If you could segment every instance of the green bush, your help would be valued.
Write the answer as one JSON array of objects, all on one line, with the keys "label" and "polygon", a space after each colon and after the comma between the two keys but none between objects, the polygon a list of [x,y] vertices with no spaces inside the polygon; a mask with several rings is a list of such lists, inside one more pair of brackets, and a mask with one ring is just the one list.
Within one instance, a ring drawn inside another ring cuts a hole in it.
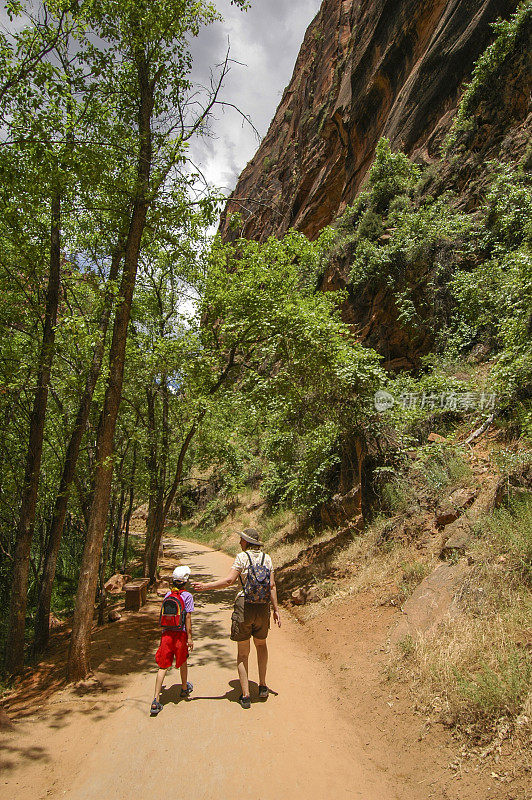
[{"label": "green bush", "polygon": [[515,500],[507,507],[502,507],[496,510],[488,517],[483,519],[477,526],[477,532],[479,536],[488,537],[491,549],[495,556],[500,554],[507,559],[510,568],[520,581],[532,586],[532,497],[527,497],[522,500]]},{"label": "green bush", "polygon": [[472,674],[467,674],[456,671],[455,675],[459,694],[467,705],[463,715],[473,721],[480,720],[484,722],[488,719],[495,720],[503,716],[514,717],[519,714],[531,688],[532,682],[532,660],[529,654],[513,646],[500,653],[495,653],[493,659],[490,663],[485,662],[480,665],[477,671]]},{"label": "green bush", "polygon": [[197,524],[198,527],[208,532],[213,530],[216,526],[226,518],[229,512],[229,507],[226,499],[218,497],[209,502],[204,511],[199,518]]},{"label": "green bush", "polygon": [[496,39],[484,52],[478,60],[475,66],[472,79],[464,93],[451,130],[444,142],[444,153],[449,153],[463,135],[474,128],[474,114],[482,98],[500,96],[504,89],[504,67],[521,52],[526,52],[530,45],[530,27],[532,20],[532,0],[524,0],[510,19],[497,22],[493,26],[496,33]]},{"label": "green bush", "polygon": [[376,148],[374,161],[370,171],[369,180],[372,196],[372,204],[375,210],[382,214],[388,210],[391,201],[398,195],[404,195],[412,192],[421,174],[421,168],[413,163],[403,152],[392,152],[389,140],[382,138]]},{"label": "green bush", "polygon": [[532,341],[531,332],[532,314],[532,255],[530,249],[532,225],[532,177],[521,170],[516,170],[506,165],[497,165],[488,194],[485,209],[485,240],[491,249],[490,256],[472,271],[457,271],[451,282],[452,292],[458,303],[460,319],[468,324],[477,338],[492,341],[499,352],[499,357],[492,374],[492,383],[502,405],[508,408],[515,407],[516,402],[524,401],[526,405],[522,420],[525,432],[532,436],[532,421],[530,411],[530,396],[532,385]]},{"label": "green bush", "polygon": [[273,431],[267,440],[264,451],[267,463],[263,485],[263,492],[272,506],[286,505],[310,511],[331,497],[333,490],[330,479],[340,460],[338,449],[338,428],[331,423],[324,423],[304,435],[298,435],[294,432]]}]

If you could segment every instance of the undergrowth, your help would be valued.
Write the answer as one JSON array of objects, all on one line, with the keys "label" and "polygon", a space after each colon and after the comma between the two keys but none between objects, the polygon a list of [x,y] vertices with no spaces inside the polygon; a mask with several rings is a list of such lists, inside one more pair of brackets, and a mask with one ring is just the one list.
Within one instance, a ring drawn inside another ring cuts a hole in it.
[{"label": "undergrowth", "polygon": [[400,648],[400,675],[414,684],[415,692],[427,709],[449,725],[457,726],[473,738],[490,739],[502,719],[516,730],[531,730],[532,716],[532,597],[530,592],[532,559],[532,503],[529,497],[487,514],[476,525],[477,540],[471,554],[476,563],[457,596],[460,612],[455,618],[448,618],[434,631]]}]

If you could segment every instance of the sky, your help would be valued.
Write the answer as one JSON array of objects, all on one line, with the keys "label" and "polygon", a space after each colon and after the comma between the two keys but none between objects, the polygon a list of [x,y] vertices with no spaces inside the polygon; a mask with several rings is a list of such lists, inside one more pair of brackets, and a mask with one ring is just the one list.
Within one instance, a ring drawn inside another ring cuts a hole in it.
[{"label": "sky", "polygon": [[[224,18],[224,23],[216,23],[202,30],[192,46],[195,79],[204,85],[209,83],[210,68],[223,62],[229,44],[230,57],[241,64],[232,64],[220,97],[225,101],[234,104],[244,113],[249,116],[261,138],[265,135],[287,84],[290,80],[298,53],[307,27],[318,11],[322,0],[251,0],[251,7],[245,13],[230,4],[230,0],[218,0],[217,6]],[[212,135],[209,139],[195,142],[192,148],[193,158],[209,182],[229,193],[234,187],[241,171],[257,150],[260,140],[252,129],[233,108],[216,107],[211,125]]]}]

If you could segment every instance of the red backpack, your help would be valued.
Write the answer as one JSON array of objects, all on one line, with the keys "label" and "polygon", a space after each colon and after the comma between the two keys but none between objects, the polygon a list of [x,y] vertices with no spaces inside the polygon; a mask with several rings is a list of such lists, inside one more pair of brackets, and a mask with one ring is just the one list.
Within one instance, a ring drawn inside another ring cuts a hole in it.
[{"label": "red backpack", "polygon": [[176,594],[172,593],[163,600],[160,615],[159,623],[161,627],[174,630],[181,631],[185,630],[186,613],[184,601],[179,590]]}]

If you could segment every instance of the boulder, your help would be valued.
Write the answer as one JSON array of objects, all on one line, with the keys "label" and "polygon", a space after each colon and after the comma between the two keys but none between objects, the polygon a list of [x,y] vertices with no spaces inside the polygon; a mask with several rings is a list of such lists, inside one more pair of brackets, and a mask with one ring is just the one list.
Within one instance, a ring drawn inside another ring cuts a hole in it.
[{"label": "boulder", "polygon": [[116,610],[111,610],[108,615],[108,622],[111,623],[119,621],[122,617],[122,615],[115,609]]},{"label": "boulder", "polygon": [[318,602],[320,599],[319,587],[315,586],[310,586],[306,591],[306,602]]},{"label": "boulder", "polygon": [[471,506],[478,494],[473,490],[468,488],[462,488],[454,491],[449,497],[449,501],[455,508],[463,510]]},{"label": "boulder", "polygon": [[291,598],[294,605],[304,605],[306,601],[306,592],[301,586],[291,593]]},{"label": "boulder", "polygon": [[120,573],[116,573],[108,579],[108,580],[104,585],[105,591],[112,595],[121,593],[125,584],[130,580],[130,576]]},{"label": "boulder", "polygon": [[436,514],[435,521],[437,527],[441,529],[447,526],[457,520],[461,512],[448,503],[445,503]]},{"label": "boulder", "polygon": [[440,565],[417,586],[402,608],[403,616],[397,625],[390,638],[390,642],[396,645],[405,637],[410,636],[414,639],[432,630],[447,617],[455,616],[460,613],[458,604],[455,598],[471,569],[465,560],[454,564],[446,563]]},{"label": "boulder", "polygon": [[318,602],[321,598],[318,586],[313,585],[309,587],[300,587],[291,593],[292,601],[294,605],[302,605],[313,602]]},{"label": "boulder", "polygon": [[472,535],[470,527],[465,524],[461,526],[456,526],[452,533],[443,545],[440,555],[441,558],[446,559],[460,557],[465,554],[465,553],[472,541]]},{"label": "boulder", "polygon": [[143,504],[133,511],[131,518],[133,520],[139,520],[146,521],[148,517],[148,504]]},{"label": "boulder", "polygon": [[427,439],[429,442],[438,443],[443,443],[447,440],[442,436],[434,432],[430,432],[432,433],[429,433]]},{"label": "boulder", "polygon": [[361,505],[362,501],[361,488],[360,483],[344,495],[337,494],[332,497],[331,501],[322,507],[320,514],[322,522],[328,527],[337,528],[349,520],[360,517],[361,513]]},{"label": "boulder", "polygon": [[442,528],[456,521],[464,512],[468,508],[472,505],[476,498],[476,493],[470,489],[459,489],[454,491],[436,514],[436,523],[437,527]]}]

